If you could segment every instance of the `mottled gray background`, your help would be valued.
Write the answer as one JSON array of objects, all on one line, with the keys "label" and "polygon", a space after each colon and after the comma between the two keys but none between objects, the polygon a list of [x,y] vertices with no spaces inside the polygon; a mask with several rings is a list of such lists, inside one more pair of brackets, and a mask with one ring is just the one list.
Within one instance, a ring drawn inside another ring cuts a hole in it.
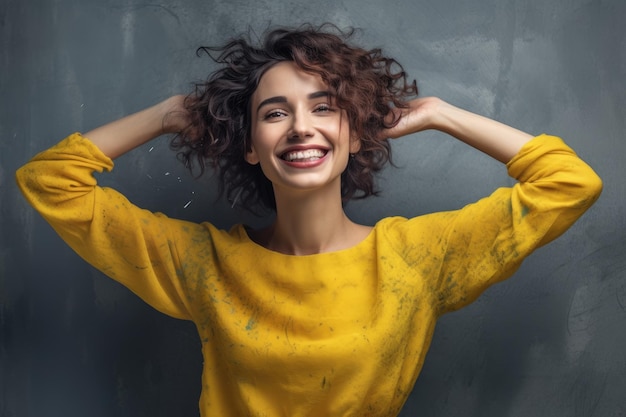
[{"label": "mottled gray background", "polygon": [[[0,417],[196,416],[201,370],[200,344],[192,324],[163,316],[77,258],[21,198],[12,178],[15,169],[34,154],[74,131],[83,131],[179,92],[187,92],[192,81],[204,79],[213,66],[193,53],[199,45],[215,44],[250,27],[260,33],[269,24],[294,25],[308,20],[364,28],[357,38],[364,46],[381,46],[400,61],[418,82],[422,95],[434,95],[534,133],[548,132],[564,137],[603,177],[606,189],[598,203],[558,241],[535,253],[512,279],[491,289],[472,306],[441,319],[423,371],[401,416],[626,416],[626,252],[625,218],[626,0],[370,0],[270,1],[0,0]],[[348,206],[357,221],[372,223],[384,215],[407,215],[457,208],[509,182],[501,165],[441,134],[427,132],[393,143],[398,168],[386,170],[382,179],[383,197]],[[214,200],[215,188],[210,178],[196,181],[182,169],[164,139],[145,146],[117,161],[116,171],[101,181],[118,188],[137,204],[175,216],[199,221],[207,218],[224,228],[241,219],[242,213]]]}]

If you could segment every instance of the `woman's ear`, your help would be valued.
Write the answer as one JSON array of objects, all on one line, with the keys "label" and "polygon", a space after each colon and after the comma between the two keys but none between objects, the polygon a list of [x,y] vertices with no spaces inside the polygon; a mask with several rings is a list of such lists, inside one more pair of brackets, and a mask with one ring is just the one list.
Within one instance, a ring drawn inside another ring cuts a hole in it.
[{"label": "woman's ear", "polygon": [[355,136],[351,135],[350,141],[349,152],[352,154],[358,153],[360,151],[361,147],[361,140]]},{"label": "woman's ear", "polygon": [[255,149],[253,145],[251,145],[249,150],[246,152],[245,157],[244,157],[247,162],[252,165],[255,165],[259,163],[259,159]]}]

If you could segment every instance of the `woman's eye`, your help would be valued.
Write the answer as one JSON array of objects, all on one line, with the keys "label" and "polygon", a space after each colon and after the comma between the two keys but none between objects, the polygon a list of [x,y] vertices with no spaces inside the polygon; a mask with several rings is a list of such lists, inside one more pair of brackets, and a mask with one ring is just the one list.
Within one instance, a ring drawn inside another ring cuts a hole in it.
[{"label": "woman's eye", "polygon": [[326,112],[331,111],[331,107],[329,105],[323,104],[318,106],[315,109],[316,112]]},{"label": "woman's eye", "polygon": [[275,110],[270,112],[265,115],[265,119],[269,119],[276,118],[283,116],[284,116],[284,112],[277,110]]}]

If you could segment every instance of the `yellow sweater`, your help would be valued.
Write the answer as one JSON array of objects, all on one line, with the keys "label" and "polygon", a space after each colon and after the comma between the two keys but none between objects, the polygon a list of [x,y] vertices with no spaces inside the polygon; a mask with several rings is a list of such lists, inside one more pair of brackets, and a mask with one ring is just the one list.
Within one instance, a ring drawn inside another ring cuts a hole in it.
[{"label": "yellow sweater", "polygon": [[200,408],[202,416],[288,416],[292,417],[351,416],[396,416],[409,394],[421,368],[438,316],[470,303],[490,285],[511,275],[531,251],[562,234],[598,197],[603,186],[596,174],[557,137],[542,135],[529,142],[508,165],[509,174],[519,181],[514,187],[497,189],[492,195],[456,211],[436,213],[411,219],[395,217],[380,220],[366,239],[350,249],[308,256],[291,256],[270,251],[252,242],[241,224],[225,232],[208,223],[198,224],[174,219],[136,207],[115,190],[98,187],[92,172],[113,169],[113,162],[79,134],[75,134],[37,156],[18,171],[17,180],[27,199],[81,257],[140,296],[153,307],[171,316],[194,321],[201,339],[204,362]]}]

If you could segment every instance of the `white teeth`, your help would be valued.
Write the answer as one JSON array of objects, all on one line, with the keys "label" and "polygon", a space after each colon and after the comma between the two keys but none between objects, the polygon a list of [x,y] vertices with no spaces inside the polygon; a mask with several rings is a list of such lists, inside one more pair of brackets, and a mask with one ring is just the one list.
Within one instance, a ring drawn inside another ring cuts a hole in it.
[{"label": "white teeth", "polygon": [[299,151],[295,151],[289,152],[283,155],[282,158],[287,161],[298,161],[313,160],[318,159],[324,156],[325,152],[319,149],[308,149],[310,150]]}]

